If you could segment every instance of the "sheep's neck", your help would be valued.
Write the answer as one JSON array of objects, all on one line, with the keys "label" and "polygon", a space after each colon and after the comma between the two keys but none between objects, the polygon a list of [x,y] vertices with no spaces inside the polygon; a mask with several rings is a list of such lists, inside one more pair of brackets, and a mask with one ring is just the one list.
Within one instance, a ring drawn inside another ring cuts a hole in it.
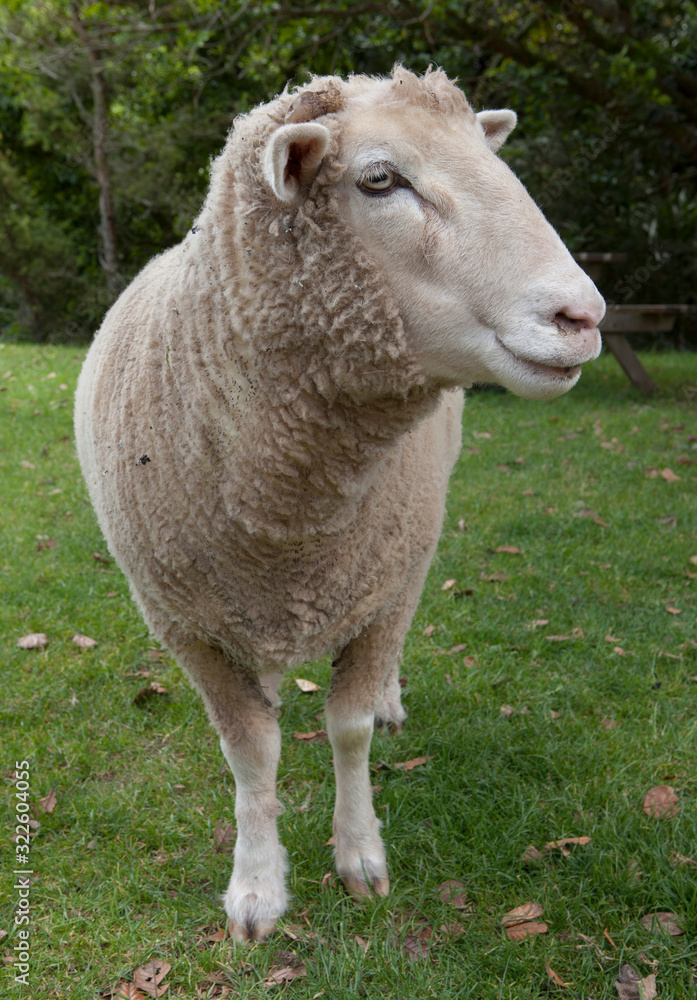
[{"label": "sheep's neck", "polygon": [[266,531],[275,536],[310,536],[335,533],[348,527],[358,515],[369,494],[375,489],[388,465],[397,460],[401,440],[418,422],[435,408],[439,394],[419,390],[406,399],[390,399],[361,404],[345,400],[328,403],[316,394],[300,391],[293,400],[278,402],[273,393],[258,392],[249,414],[250,432],[240,435],[240,469],[256,469],[254,493],[240,510],[241,518],[252,531]]}]

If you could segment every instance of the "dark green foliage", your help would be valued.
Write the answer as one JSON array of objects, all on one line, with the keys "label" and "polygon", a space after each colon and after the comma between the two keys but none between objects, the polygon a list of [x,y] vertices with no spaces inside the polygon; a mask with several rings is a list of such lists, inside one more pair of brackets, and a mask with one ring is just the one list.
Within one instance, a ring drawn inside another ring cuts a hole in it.
[{"label": "dark green foliage", "polygon": [[[300,5],[184,0],[88,4],[63,0],[7,0],[0,12],[0,332],[7,338],[70,339],[90,337],[110,299],[153,254],[182,238],[207,188],[207,161],[217,152],[235,115],[270,97],[289,81],[303,82],[309,73],[387,72],[396,60],[419,72],[436,62],[458,78],[475,107],[512,106],[521,120],[504,154],[573,250],[625,251],[629,259],[609,274],[602,291],[613,302],[694,302],[697,283],[697,7],[677,0],[575,2],[422,0],[315,2]],[[681,318],[674,335],[681,344],[696,343],[695,319]],[[112,199],[113,232],[106,237],[99,193]]]}]

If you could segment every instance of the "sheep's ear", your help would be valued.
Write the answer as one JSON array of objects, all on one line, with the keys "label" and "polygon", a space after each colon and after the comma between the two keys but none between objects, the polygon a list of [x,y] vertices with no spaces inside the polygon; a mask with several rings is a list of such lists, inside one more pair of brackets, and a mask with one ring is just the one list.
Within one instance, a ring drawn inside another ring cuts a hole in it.
[{"label": "sheep's ear", "polygon": [[517,121],[516,112],[506,109],[501,110],[484,111],[477,113],[477,118],[483,130],[487,144],[492,151],[496,152],[503,144],[510,133],[515,128]]},{"label": "sheep's ear", "polygon": [[317,123],[308,122],[282,126],[274,132],[267,145],[264,160],[264,173],[267,181],[278,199],[289,204],[298,203],[303,190],[313,179],[324,156],[330,139],[329,129]]}]

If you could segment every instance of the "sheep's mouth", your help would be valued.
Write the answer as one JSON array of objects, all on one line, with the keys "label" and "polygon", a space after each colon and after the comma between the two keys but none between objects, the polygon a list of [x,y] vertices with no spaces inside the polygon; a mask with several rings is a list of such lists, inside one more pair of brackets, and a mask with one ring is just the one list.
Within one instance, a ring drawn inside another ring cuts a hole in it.
[{"label": "sheep's mouth", "polygon": [[509,349],[497,335],[496,337],[497,342],[510,357],[520,366],[525,368],[532,373],[548,378],[557,379],[565,381],[576,379],[581,371],[581,365],[577,364],[568,366],[557,366],[521,357]]}]

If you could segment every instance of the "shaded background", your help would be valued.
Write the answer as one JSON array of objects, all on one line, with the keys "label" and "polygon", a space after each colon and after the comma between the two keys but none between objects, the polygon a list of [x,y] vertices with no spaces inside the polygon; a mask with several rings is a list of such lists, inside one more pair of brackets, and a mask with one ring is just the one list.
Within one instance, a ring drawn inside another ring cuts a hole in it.
[{"label": "shaded background", "polygon": [[[475,109],[509,106],[519,113],[519,124],[503,153],[572,250],[626,253],[626,261],[606,268],[600,290],[614,303],[697,303],[697,5],[683,2],[600,0],[554,3],[432,0],[292,4],[190,0],[109,3],[57,0],[3,0],[0,16],[0,338],[87,342],[113,299],[152,255],[182,238],[198,210],[207,186],[209,158],[218,152],[234,116],[278,92],[288,80],[304,82],[310,73],[388,72],[396,60],[418,73],[433,62],[457,78]],[[697,318],[680,316],[673,332],[643,341],[697,350]]]}]

